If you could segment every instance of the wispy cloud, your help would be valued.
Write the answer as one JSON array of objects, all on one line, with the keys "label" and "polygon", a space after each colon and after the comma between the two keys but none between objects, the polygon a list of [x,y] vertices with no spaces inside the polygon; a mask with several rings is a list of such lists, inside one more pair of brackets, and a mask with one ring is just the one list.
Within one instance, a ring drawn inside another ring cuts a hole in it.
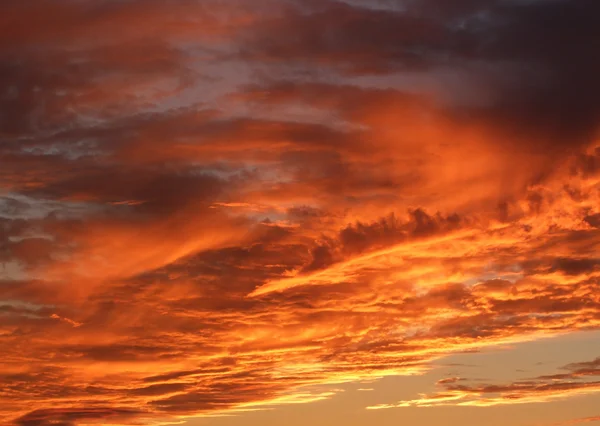
[{"label": "wispy cloud", "polygon": [[[463,378],[441,379],[437,384],[442,387],[443,391],[428,395],[423,394],[417,399],[401,401],[394,404],[383,404],[366,407],[373,410],[380,409],[406,407],[432,407],[448,405],[485,407],[490,406],[549,402],[559,399],[563,399],[578,395],[593,394],[600,391],[600,381],[594,379],[600,376],[600,357],[592,361],[570,364],[562,368],[568,372],[553,375],[536,377],[507,384],[489,384],[473,385]],[[575,420],[573,424],[582,423],[586,421],[594,421],[598,418]],[[567,422],[562,424],[572,424]]]}]

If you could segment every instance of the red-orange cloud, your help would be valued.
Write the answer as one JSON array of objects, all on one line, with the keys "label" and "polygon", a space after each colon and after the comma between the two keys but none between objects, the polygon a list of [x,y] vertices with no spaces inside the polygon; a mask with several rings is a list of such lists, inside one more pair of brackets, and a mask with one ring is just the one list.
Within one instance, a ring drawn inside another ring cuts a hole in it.
[{"label": "red-orange cloud", "polygon": [[[450,354],[600,327],[600,151],[598,135],[598,61],[589,48],[597,38],[597,2],[583,0],[576,8],[564,1],[516,3],[426,0],[400,10],[332,0],[240,2],[86,1],[20,3],[9,0],[0,6],[0,106],[0,422],[17,425],[158,424],[199,416],[217,416],[333,398],[340,384],[427,372],[433,360]],[[489,405],[542,401],[597,391],[597,361],[570,365],[564,373],[505,385],[475,384],[458,379],[440,382],[441,390],[397,405]]]}]

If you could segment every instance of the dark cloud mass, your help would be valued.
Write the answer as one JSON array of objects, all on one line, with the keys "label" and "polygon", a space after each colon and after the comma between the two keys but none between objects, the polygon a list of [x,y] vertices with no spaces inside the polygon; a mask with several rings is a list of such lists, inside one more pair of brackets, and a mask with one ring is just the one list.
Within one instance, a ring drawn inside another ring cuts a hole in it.
[{"label": "dark cloud mass", "polygon": [[[0,1],[0,424],[23,426],[152,425],[330,399],[343,384],[425,372],[438,357],[577,331],[596,330],[600,324],[600,55],[600,3],[596,0],[252,0],[27,0]],[[465,378],[440,381],[440,391],[392,404],[374,404],[367,408],[418,407],[446,405],[486,406],[549,401],[598,392],[599,359],[566,365],[560,372],[505,384],[481,384]]]}]

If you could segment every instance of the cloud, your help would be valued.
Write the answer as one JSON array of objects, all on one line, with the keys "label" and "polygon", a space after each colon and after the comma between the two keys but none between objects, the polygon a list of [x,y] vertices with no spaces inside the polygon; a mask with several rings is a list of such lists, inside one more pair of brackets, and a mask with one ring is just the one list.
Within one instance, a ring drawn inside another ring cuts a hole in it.
[{"label": "cloud", "polygon": [[78,421],[83,420],[123,421],[143,413],[136,410],[113,408],[88,408],[76,409],[58,409],[36,410],[18,419],[15,424],[21,426],[34,426],[57,425],[64,426],[75,425]]},{"label": "cloud", "polygon": [[600,416],[593,416],[591,417],[579,418],[563,422],[558,423],[554,423],[554,425],[575,425],[589,423],[596,422],[600,421]]},{"label": "cloud", "polygon": [[[439,357],[559,334],[599,328],[600,157],[597,120],[596,1],[391,1],[385,5],[362,1],[113,1],[21,2],[6,0],[0,10],[0,156],[0,423],[19,425],[154,424],[199,416],[229,415],[333,398],[342,384],[424,373]],[[506,384],[477,384],[456,378],[439,383],[441,392],[401,403],[416,405],[488,405],[544,400],[597,391],[597,361],[573,364],[553,376]]]},{"label": "cloud", "polygon": [[[250,58],[315,68],[329,68],[344,74],[359,75],[388,74],[411,70],[450,70],[474,81],[483,81],[486,88],[492,91],[494,102],[486,108],[468,112],[486,117],[512,129],[515,136],[524,130],[533,134],[540,132],[559,143],[566,136],[584,137],[597,129],[596,121],[599,113],[594,97],[589,90],[598,84],[593,77],[597,73],[600,62],[592,58],[594,43],[598,41],[598,34],[592,17],[599,5],[591,0],[576,5],[566,1],[543,2],[489,1],[478,2],[466,1],[450,7],[443,1],[408,2],[397,8],[378,9],[332,0],[323,2],[306,2],[291,8],[278,19],[274,19],[252,38],[245,51]],[[277,38],[269,37],[274,31],[281,35]]]},{"label": "cloud", "polygon": [[[447,405],[468,406],[478,406],[482,407],[500,405],[535,403],[549,402],[570,397],[574,395],[593,394],[600,391],[600,381],[594,380],[595,376],[600,376],[599,359],[593,361],[570,364],[561,368],[570,372],[568,373],[537,377],[504,385],[488,384],[477,385],[467,384],[459,384],[466,379],[455,378],[450,380],[439,380],[437,384],[445,390],[429,395],[421,395],[418,399],[402,401],[395,404],[384,404],[367,407],[369,409],[382,409],[414,406],[419,407],[431,407]],[[588,421],[594,421],[594,418],[575,420],[573,424]],[[590,377],[592,380],[581,380],[585,377]]]}]

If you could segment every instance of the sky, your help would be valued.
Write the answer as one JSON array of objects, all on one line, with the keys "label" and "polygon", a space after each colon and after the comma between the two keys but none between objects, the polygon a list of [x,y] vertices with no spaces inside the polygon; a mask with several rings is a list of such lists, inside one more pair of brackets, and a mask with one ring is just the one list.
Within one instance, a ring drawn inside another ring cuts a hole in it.
[{"label": "sky", "polygon": [[1,0],[0,11],[0,424],[10,426],[307,426],[455,426],[600,426],[600,28],[598,0]]}]

